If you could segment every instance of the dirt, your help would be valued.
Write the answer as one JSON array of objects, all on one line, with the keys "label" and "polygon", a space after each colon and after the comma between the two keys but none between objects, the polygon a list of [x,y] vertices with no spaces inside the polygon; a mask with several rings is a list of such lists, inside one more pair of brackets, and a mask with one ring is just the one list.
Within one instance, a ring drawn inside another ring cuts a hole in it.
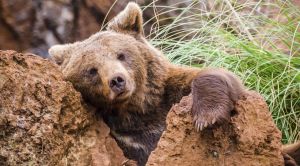
[{"label": "dirt", "polygon": [[273,121],[267,105],[261,96],[254,92],[247,92],[237,103],[230,122],[210,128],[206,129],[199,133],[196,132],[193,126],[192,119],[190,115],[190,111],[192,103],[192,96],[188,96],[183,98],[180,103],[173,106],[167,118],[167,127],[161,138],[155,151],[152,152],[147,164],[149,166],[158,166],[162,165],[167,166],[179,165],[190,166],[218,166],[220,165],[237,166],[241,165],[246,166],[269,165],[275,166],[283,165],[283,158],[281,154],[281,133],[277,128]]},{"label": "dirt", "polygon": [[0,165],[85,165],[110,166],[121,165],[126,159],[114,140],[109,136],[109,128],[104,124],[102,120],[95,115],[95,109],[84,103],[79,92],[75,91],[71,84],[64,81],[58,66],[48,60],[43,59],[35,55],[29,54],[22,54],[12,51],[0,51]]}]

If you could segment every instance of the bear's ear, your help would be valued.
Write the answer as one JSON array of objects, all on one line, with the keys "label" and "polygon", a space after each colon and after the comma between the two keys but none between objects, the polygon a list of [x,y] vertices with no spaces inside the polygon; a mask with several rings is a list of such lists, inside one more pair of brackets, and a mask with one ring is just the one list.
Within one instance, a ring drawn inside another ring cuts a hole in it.
[{"label": "bear's ear", "polygon": [[55,45],[51,47],[48,51],[51,58],[53,60],[59,65],[63,64],[63,62],[68,61],[70,59],[72,47],[71,44],[66,44],[64,45]]},{"label": "bear's ear", "polygon": [[121,12],[114,18],[108,23],[107,30],[109,30],[124,33],[136,36],[136,35],[140,35],[144,36],[143,23],[142,12],[138,4],[137,4],[133,2],[129,2],[125,9]]}]

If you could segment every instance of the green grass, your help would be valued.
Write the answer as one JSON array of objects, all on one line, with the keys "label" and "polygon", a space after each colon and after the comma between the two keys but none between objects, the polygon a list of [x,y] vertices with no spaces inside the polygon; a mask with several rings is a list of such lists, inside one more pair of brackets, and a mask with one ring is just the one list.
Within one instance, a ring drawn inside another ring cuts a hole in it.
[{"label": "green grass", "polygon": [[[269,3],[246,1],[246,3],[238,4],[233,1],[223,0],[213,2],[209,9],[200,9],[199,5],[196,1],[185,7],[179,8],[176,4],[172,6],[162,6],[160,7],[165,9],[157,13],[157,18],[160,14],[177,11],[177,17],[167,18],[172,20],[171,24],[160,26],[158,21],[153,25],[151,43],[162,49],[169,59],[175,63],[189,65],[199,67],[222,67],[230,70],[239,75],[248,88],[260,92],[264,97],[269,105],[271,111],[275,122],[283,134],[283,143],[292,142],[300,138],[300,73],[300,31],[299,27],[300,21],[300,15],[299,10],[288,2],[276,1]],[[277,11],[272,15],[268,15],[261,13],[257,14],[257,9],[267,7]],[[160,6],[156,6],[157,11],[159,11]]]}]

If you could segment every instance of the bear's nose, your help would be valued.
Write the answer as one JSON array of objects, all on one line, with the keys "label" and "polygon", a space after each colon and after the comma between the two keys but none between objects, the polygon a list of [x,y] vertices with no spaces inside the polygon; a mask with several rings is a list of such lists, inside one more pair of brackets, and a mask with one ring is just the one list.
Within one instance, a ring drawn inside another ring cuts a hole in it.
[{"label": "bear's nose", "polygon": [[109,87],[110,85],[110,87],[113,91],[114,92],[118,95],[125,91],[125,88],[126,82],[123,75],[118,75],[114,77],[110,80]]}]

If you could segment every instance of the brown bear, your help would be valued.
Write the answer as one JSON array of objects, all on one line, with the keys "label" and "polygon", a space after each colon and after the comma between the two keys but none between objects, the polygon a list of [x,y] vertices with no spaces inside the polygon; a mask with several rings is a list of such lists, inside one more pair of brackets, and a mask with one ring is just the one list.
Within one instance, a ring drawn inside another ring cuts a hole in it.
[{"label": "brown bear", "polygon": [[61,67],[65,79],[71,82],[74,86],[82,95],[85,100],[95,106],[105,121],[111,129],[111,133],[123,151],[126,157],[137,161],[138,165],[145,165],[149,155],[155,148],[160,137],[166,126],[165,122],[166,116],[172,105],[177,102],[184,96],[192,92],[193,98],[192,114],[197,131],[201,130],[214,124],[229,120],[231,112],[238,97],[244,91],[244,87],[236,76],[228,71],[220,69],[209,69],[201,70],[197,68],[178,66],[170,63],[159,50],[150,45],[144,36],[142,24],[143,24],[142,13],[138,5],[134,3],[129,3],[126,8],[109,23],[106,31],[101,31],[84,40],[70,44],[61,45],[57,45],[50,48],[49,52],[52,57]]}]

